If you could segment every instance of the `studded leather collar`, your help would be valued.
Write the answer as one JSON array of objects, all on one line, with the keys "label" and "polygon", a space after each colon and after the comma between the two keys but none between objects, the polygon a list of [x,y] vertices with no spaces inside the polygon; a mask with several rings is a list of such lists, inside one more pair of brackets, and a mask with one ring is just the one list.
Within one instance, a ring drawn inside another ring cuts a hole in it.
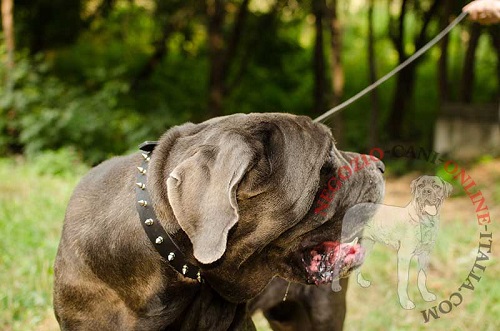
[{"label": "studded leather collar", "polygon": [[202,280],[199,268],[189,263],[182,252],[157,219],[146,185],[147,183],[147,172],[150,159],[157,142],[153,141],[147,141],[142,144],[139,147],[142,152],[143,160],[141,167],[137,167],[138,173],[136,187],[136,195],[137,201],[136,206],[140,217],[140,221],[148,237],[155,248],[162,257],[178,272],[184,276],[202,282]]}]

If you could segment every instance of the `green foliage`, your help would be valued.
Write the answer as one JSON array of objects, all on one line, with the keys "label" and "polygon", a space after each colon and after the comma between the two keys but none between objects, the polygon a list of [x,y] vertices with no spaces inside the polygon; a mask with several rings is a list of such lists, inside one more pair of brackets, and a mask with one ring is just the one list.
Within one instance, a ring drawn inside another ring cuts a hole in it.
[{"label": "green foliage", "polygon": [[486,154],[480,157],[477,162],[481,164],[487,164],[493,161],[494,159],[494,157],[492,155]]},{"label": "green foliage", "polygon": [[[69,3],[36,0],[31,12],[31,2],[23,1],[16,5],[16,21],[18,44],[12,89],[6,84],[0,85],[0,155],[21,152],[31,156],[41,151],[72,147],[88,164],[95,164],[108,157],[132,149],[144,139],[156,139],[171,126],[188,121],[200,121],[209,117],[207,106],[210,65],[206,9],[196,1],[179,1],[159,2],[157,7],[131,2],[102,1],[103,7],[95,8],[80,0]],[[314,26],[309,7],[282,3],[278,10],[258,4],[250,7],[233,59],[227,71],[227,90],[223,101],[224,114],[272,111],[309,114],[313,104],[314,77],[312,67]],[[414,144],[427,147],[432,146],[433,124],[438,115],[437,74],[438,48],[433,48],[421,61],[418,68],[413,100],[404,122],[405,135]],[[344,99],[351,97],[369,84],[367,50],[367,23],[365,5],[351,12],[347,3],[339,8],[343,29],[342,59],[345,73]],[[348,107],[344,112],[343,149],[366,150],[370,126],[371,99],[367,96]],[[497,64],[490,37],[483,35],[477,51],[474,102],[488,102],[497,98],[498,82],[492,71]],[[375,3],[375,46],[377,73],[379,78],[397,65],[397,53],[388,35],[389,17],[386,4]],[[455,29],[450,36],[449,65],[452,99],[458,98],[467,27],[464,23]],[[389,142],[389,132],[385,128],[391,106],[396,80],[392,78],[377,89],[380,101],[379,143]],[[421,11],[431,4],[411,2],[405,37],[407,52],[413,51],[411,42],[421,24]],[[227,45],[241,1],[230,1],[223,31]],[[67,15],[38,15],[48,8],[59,10],[67,9]],[[330,58],[329,33],[325,26],[325,60]],[[152,60],[154,69],[147,75],[141,78],[143,70]],[[154,55],[163,43],[166,51],[160,58],[154,60]],[[430,35],[437,32],[437,19],[431,22]],[[6,76],[5,66],[0,66],[0,77]],[[5,57],[5,50],[0,47],[0,57]]]},{"label": "green foliage", "polygon": [[37,175],[43,176],[47,175],[52,176],[56,176],[64,178],[71,178],[82,175],[89,168],[82,163],[81,157],[77,154],[73,148],[64,147],[58,150],[50,150],[35,154],[31,156],[30,161],[32,171]]},{"label": "green foliage", "polygon": [[[234,81],[236,86],[232,94],[226,102],[227,113],[247,112],[278,112],[301,113],[306,114],[312,105],[312,89],[313,83],[311,57],[310,50],[302,47],[297,37],[301,31],[301,22],[296,20],[284,23],[280,21],[270,13],[267,14],[255,15],[249,18],[248,32],[243,38],[240,47],[248,52],[243,55],[245,61],[233,70],[230,81]],[[246,67],[245,74],[239,81],[237,76],[241,66]]]},{"label": "green foliage", "polygon": [[33,54],[55,46],[67,45],[73,42],[77,37],[83,25],[81,18],[82,4],[82,0],[16,0],[14,13],[15,15],[16,35],[19,46],[23,47],[29,47]]},{"label": "green foliage", "polygon": [[454,179],[452,174],[451,174],[444,169],[444,167],[438,167],[436,171],[436,176],[437,176],[449,183],[453,186],[453,190],[452,191],[451,196],[456,197],[462,196],[466,196],[467,195],[463,188],[460,184],[460,182]]},{"label": "green foliage", "polygon": [[49,66],[41,59],[34,63],[22,56],[17,61],[13,91],[4,90],[0,97],[0,128],[9,133],[0,142],[0,148],[4,151],[14,143],[22,144],[25,154],[32,155],[44,150],[58,149],[65,146],[77,146],[82,153],[84,159],[92,163],[96,163],[114,154],[122,153],[129,148],[129,143],[141,141],[147,130],[139,130],[140,119],[138,114],[120,103],[128,89],[128,84],[119,78],[119,70],[107,70],[102,68],[93,72],[91,76],[99,88],[93,90],[65,83],[55,76],[49,74]]}]

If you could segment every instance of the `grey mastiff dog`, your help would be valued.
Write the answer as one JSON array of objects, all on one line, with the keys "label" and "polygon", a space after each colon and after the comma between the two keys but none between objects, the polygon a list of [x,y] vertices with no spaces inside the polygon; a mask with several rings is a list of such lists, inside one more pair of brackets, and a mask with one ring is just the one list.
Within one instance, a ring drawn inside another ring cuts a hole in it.
[{"label": "grey mastiff dog", "polygon": [[[200,269],[201,282],[188,277],[173,267],[170,256],[162,257],[154,247],[162,241],[151,242],[141,224],[135,189],[143,158],[140,153],[111,159],[92,169],[76,188],[69,203],[55,264],[54,304],[56,316],[62,330],[254,330],[253,325],[247,311],[247,302],[260,293],[275,276],[297,283],[307,284],[310,277],[306,268],[312,247],[340,239],[341,223],[344,211],[356,203],[380,201],[384,191],[382,162],[376,161],[356,172],[344,184],[321,215],[314,213],[314,203],[332,175],[341,167],[352,167],[347,154],[337,150],[329,129],[307,117],[284,114],[237,114],[213,119],[199,124],[190,123],[172,128],[163,135],[148,160],[147,181],[143,183],[150,196],[147,206],[183,254],[186,263]],[[351,269],[360,265],[362,261],[356,261]]]}]

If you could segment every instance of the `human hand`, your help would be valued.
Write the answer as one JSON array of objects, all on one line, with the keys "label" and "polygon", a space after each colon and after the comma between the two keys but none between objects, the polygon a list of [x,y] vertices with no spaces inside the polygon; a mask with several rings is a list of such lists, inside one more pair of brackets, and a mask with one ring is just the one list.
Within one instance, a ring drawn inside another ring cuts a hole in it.
[{"label": "human hand", "polygon": [[500,0],[476,0],[463,7],[462,12],[468,12],[471,20],[476,21],[482,24],[494,24],[500,22]]}]

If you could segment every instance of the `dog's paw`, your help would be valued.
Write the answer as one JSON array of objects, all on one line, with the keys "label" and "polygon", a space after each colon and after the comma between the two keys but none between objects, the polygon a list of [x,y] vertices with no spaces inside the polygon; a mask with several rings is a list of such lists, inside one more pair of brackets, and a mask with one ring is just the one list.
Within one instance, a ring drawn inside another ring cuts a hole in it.
[{"label": "dog's paw", "polygon": [[432,294],[434,293],[426,292],[421,292],[422,297],[426,302],[427,300],[427,302],[436,300],[436,295]]},{"label": "dog's paw", "polygon": [[410,310],[415,308],[415,304],[410,300],[406,300],[404,301],[400,301],[401,306],[405,309],[408,310]]},{"label": "dog's paw", "polygon": [[360,286],[364,288],[366,288],[370,286],[371,284],[371,282],[367,280],[364,279],[361,275],[362,274],[358,274],[357,281]]},{"label": "dog's paw", "polygon": [[334,281],[331,286],[332,291],[335,292],[339,292],[343,289],[342,288],[339,283]]}]

